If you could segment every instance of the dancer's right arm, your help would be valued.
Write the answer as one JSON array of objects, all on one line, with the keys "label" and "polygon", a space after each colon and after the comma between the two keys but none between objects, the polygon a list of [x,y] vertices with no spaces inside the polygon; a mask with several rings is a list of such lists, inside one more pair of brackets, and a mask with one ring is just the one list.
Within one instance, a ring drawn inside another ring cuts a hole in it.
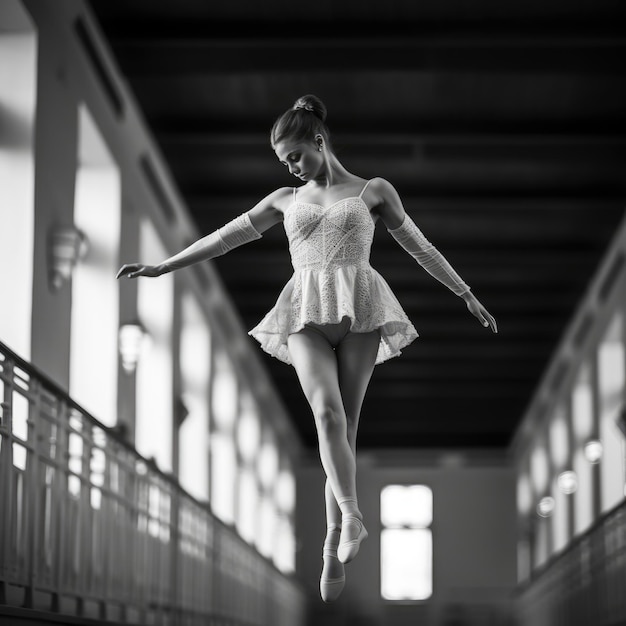
[{"label": "dancer's right arm", "polygon": [[135,278],[140,276],[155,277],[196,263],[214,258],[225,254],[236,247],[260,238],[263,232],[283,220],[283,212],[278,208],[292,192],[291,188],[281,188],[270,194],[262,200],[249,211],[237,217],[212,233],[198,240],[183,250],[157,265],[146,265],[138,263],[124,264],[115,277]]}]

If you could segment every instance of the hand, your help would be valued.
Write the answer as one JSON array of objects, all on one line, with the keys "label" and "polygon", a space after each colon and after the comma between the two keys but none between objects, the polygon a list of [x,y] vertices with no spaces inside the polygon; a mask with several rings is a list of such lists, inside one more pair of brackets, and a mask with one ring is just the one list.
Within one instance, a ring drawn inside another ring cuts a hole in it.
[{"label": "hand", "polygon": [[138,263],[124,264],[115,277],[117,278],[125,277],[130,278],[135,278],[140,276],[153,277],[158,277],[167,271],[163,265],[152,266],[150,265],[143,265]]},{"label": "hand", "polygon": [[462,296],[466,303],[468,309],[481,323],[485,327],[490,327],[493,332],[497,334],[497,325],[495,319],[478,300],[471,292],[468,292]]}]

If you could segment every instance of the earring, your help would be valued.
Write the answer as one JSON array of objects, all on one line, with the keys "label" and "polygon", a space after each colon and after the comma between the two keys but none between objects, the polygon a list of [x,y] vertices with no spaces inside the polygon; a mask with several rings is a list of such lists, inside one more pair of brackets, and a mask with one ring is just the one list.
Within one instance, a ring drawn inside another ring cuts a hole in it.
[{"label": "earring", "polygon": [[321,152],[323,148],[323,147],[321,144],[318,148],[318,152],[319,151]]}]

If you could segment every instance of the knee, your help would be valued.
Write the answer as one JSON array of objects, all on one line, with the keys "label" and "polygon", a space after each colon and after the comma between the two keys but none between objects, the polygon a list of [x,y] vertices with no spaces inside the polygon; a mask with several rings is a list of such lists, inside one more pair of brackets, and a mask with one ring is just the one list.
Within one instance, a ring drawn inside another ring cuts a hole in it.
[{"label": "knee", "polygon": [[358,417],[351,416],[350,414],[346,414],[347,435],[349,440],[356,437],[359,421]]},{"label": "knee", "polygon": [[314,413],[319,436],[326,438],[331,438],[346,433],[346,421],[343,413],[330,406],[320,406]]}]

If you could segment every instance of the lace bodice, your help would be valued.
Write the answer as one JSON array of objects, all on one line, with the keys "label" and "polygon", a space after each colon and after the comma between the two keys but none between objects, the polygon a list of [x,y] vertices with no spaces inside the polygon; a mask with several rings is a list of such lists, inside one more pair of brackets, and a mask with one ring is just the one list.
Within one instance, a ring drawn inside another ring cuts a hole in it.
[{"label": "lace bodice", "polygon": [[295,270],[310,269],[321,271],[351,265],[359,266],[368,263],[374,232],[374,224],[368,208],[360,195],[340,200],[326,207],[313,203],[294,201],[285,213],[284,226],[288,240],[292,263]]},{"label": "lace bodice", "polygon": [[370,265],[369,260],[375,227],[370,211],[362,198],[367,182],[358,196],[347,197],[327,206],[297,200],[295,189],[292,203],[285,212],[283,224],[288,239],[294,274],[279,295],[276,304],[249,334],[257,339],[266,352],[286,363],[292,363],[287,343],[290,335],[300,331],[308,324],[336,324],[345,319],[350,320],[350,333],[365,333],[377,330],[381,334],[376,363],[381,363],[399,354],[402,348],[417,338],[417,333],[388,284]]}]

